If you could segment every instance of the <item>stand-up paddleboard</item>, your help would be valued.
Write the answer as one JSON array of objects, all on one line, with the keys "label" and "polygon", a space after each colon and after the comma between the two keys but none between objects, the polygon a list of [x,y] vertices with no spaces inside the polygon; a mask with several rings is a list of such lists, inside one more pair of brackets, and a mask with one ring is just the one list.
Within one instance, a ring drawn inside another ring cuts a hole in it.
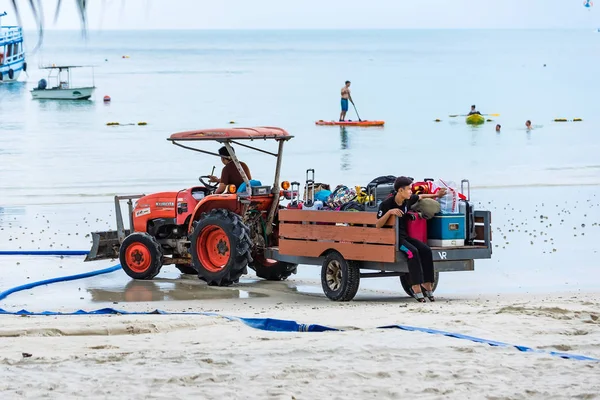
[{"label": "stand-up paddleboard", "polygon": [[385,121],[381,120],[377,120],[369,121],[370,120],[354,121],[349,120],[347,121],[328,121],[320,120],[315,122],[316,125],[327,125],[350,126],[384,126]]}]

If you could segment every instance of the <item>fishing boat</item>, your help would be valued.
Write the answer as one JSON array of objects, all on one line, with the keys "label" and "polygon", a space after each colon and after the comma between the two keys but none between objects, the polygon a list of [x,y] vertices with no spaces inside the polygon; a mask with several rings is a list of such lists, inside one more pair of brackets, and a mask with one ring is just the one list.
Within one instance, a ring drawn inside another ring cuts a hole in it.
[{"label": "fishing boat", "polygon": [[[90,99],[94,92],[95,88],[94,82],[89,86],[71,86],[71,69],[76,68],[83,68],[88,66],[77,66],[55,65],[39,67],[41,69],[49,69],[48,80],[44,79],[39,80],[37,87],[31,90],[33,99],[69,100],[85,100]],[[48,87],[48,81],[55,83],[55,86]],[[93,72],[93,67],[91,67]]]},{"label": "fishing boat", "polygon": [[0,83],[5,82],[13,82],[17,80],[21,72],[27,70],[27,64],[25,61],[25,57],[23,45],[23,39],[22,28],[18,26],[2,26],[1,18],[8,14],[4,12],[0,14]]}]

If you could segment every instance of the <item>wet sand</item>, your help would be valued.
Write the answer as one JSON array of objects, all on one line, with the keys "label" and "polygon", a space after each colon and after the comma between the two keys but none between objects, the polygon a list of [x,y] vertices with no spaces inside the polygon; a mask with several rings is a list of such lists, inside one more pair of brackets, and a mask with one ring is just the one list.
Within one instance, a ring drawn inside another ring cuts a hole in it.
[{"label": "wet sand", "polygon": [[[126,398],[172,398],[172,393],[203,398],[401,398],[412,396],[423,398],[595,398],[600,391],[598,362],[566,360],[551,355],[528,353],[424,333],[374,329],[381,325],[400,324],[433,328],[546,350],[560,351],[600,358],[600,275],[597,261],[600,214],[600,188],[581,186],[564,195],[565,188],[474,189],[480,207],[493,210],[493,259],[476,261],[475,272],[442,273],[435,303],[419,304],[404,295],[397,278],[363,280],[357,297],[350,303],[334,303],[323,297],[317,266],[303,266],[286,282],[267,282],[249,275],[230,288],[208,287],[193,276],[180,274],[174,267],[166,266],[154,281],[133,281],[121,271],[82,280],[55,284],[13,294],[0,303],[6,310],[59,311],[92,310],[105,307],[134,311],[211,312],[240,317],[281,318],[348,329],[344,332],[310,333],[280,333],[259,331],[224,318],[200,316],[126,316],[0,317],[0,367],[5,371],[0,390],[7,397],[79,398],[81,392],[97,397]],[[89,249],[89,231],[114,228],[112,205],[108,201],[71,204],[8,206],[0,210],[0,244],[3,249]],[[52,257],[0,256],[0,290],[38,280],[105,268],[119,261],[82,263],[83,257]]]}]

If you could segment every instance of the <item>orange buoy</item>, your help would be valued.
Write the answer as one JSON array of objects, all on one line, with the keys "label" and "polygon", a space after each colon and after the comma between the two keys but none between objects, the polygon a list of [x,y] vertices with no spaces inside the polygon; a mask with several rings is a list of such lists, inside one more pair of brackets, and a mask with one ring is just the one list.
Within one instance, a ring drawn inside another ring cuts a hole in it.
[{"label": "orange buoy", "polygon": [[103,99],[104,101],[105,102],[109,102],[111,101],[111,97],[107,95],[106,96],[105,95]]}]

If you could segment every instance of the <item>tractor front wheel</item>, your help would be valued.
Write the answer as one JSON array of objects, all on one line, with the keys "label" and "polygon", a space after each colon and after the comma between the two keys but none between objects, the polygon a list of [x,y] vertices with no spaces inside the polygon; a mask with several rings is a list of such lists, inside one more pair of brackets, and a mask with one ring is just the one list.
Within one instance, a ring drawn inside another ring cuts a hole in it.
[{"label": "tractor front wheel", "polygon": [[120,248],[119,255],[121,266],[128,276],[135,279],[149,280],[154,278],[160,271],[162,264],[163,253],[161,247],[154,237],[146,233],[135,232],[125,238]]},{"label": "tractor front wheel", "polygon": [[252,259],[250,252],[252,245],[249,235],[249,229],[243,222],[240,216],[228,210],[222,209],[215,209],[206,214],[195,224],[194,231],[191,237],[191,251],[193,263],[200,279],[205,280],[209,285],[222,286],[228,286],[239,281],[240,276],[247,272],[247,265]]}]

